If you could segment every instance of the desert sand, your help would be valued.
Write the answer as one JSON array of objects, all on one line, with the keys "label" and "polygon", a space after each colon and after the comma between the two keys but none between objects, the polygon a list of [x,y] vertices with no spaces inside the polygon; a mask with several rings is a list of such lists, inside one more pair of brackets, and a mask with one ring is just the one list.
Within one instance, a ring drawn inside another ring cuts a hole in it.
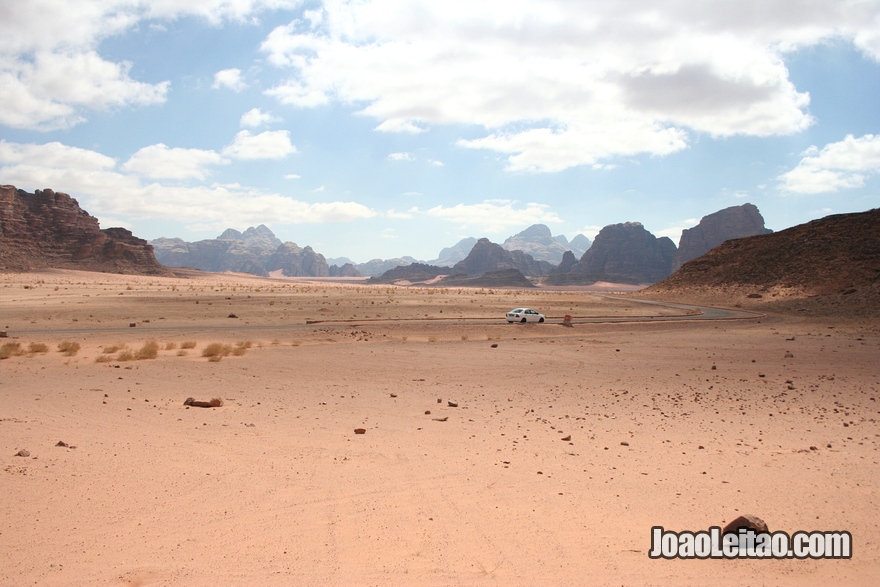
[{"label": "desert sand", "polygon": [[[66,271],[0,275],[0,324],[9,357],[0,361],[0,586],[430,585],[875,585],[880,573],[880,491],[877,486],[880,403],[880,330],[875,322],[768,315],[743,320],[658,322],[650,316],[688,314],[680,309],[615,299],[584,291],[527,291],[412,288],[216,275],[158,278]],[[649,560],[651,526],[694,531],[725,524],[744,512],[760,516],[772,530],[848,530],[853,536],[852,560]],[[517,306],[531,306],[548,315],[546,324],[506,324],[502,315]],[[602,316],[644,316],[637,322],[597,324],[578,320]],[[224,401],[217,409],[184,406],[186,398]],[[202,356],[213,342],[228,355]],[[573,328],[559,324],[566,313],[576,318]]]}]

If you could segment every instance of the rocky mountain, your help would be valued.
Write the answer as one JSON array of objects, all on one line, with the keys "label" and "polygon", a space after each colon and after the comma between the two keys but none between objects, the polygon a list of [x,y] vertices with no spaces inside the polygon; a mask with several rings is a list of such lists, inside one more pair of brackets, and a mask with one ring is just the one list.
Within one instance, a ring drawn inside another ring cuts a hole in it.
[{"label": "rocky mountain", "polygon": [[170,267],[191,267],[204,271],[219,272],[226,271],[247,273],[265,277],[271,272],[280,270],[284,276],[329,276],[330,271],[325,258],[310,247],[301,248],[294,243],[282,243],[267,226],[261,225],[255,228],[251,227],[242,232],[232,229],[225,230],[219,237],[195,242],[186,242],[178,238],[161,238],[151,241],[159,260]]},{"label": "rocky mountain", "polygon": [[404,281],[412,283],[424,282],[432,280],[441,275],[449,274],[449,268],[427,264],[417,263],[410,263],[412,264],[398,266],[388,270],[380,275],[371,277],[368,281],[371,283],[392,283]]},{"label": "rocky mountain", "polygon": [[62,268],[121,273],[171,275],[170,271],[159,263],[154,255],[153,247],[124,228],[100,229],[99,221],[81,208],[76,200],[67,194],[47,189],[29,193],[4,184],[0,189],[0,271],[25,271],[42,268]]},{"label": "rocky mountain", "polygon": [[[589,247],[589,239],[580,234],[570,243],[564,235],[552,236],[549,228],[542,224],[535,224],[517,234],[510,237],[500,246],[509,251],[519,250],[530,255],[536,260],[549,262],[555,265],[560,263],[565,252],[571,250],[576,257],[580,257]],[[583,241],[587,243],[586,247],[581,248]]]},{"label": "rocky mountain", "polygon": [[509,251],[485,238],[480,238],[465,259],[455,264],[452,268],[452,274],[464,274],[470,276],[475,276],[505,269],[516,269],[525,275],[536,276],[546,275],[553,269],[553,265],[546,261],[538,261],[529,255],[519,250]]},{"label": "rocky mountain", "polygon": [[466,258],[477,242],[477,238],[469,237],[459,241],[456,245],[442,249],[437,259],[429,262],[432,265],[444,267],[450,267],[454,265],[458,262]]},{"label": "rocky mountain", "polygon": [[685,263],[703,255],[729,239],[745,237],[772,233],[764,224],[764,220],[757,207],[749,203],[738,206],[733,206],[703,217],[697,226],[683,231],[680,239],[677,253],[671,270],[675,271]]},{"label": "rocky mountain", "polygon": [[738,296],[756,303],[792,307],[807,313],[834,313],[835,308],[857,308],[860,314],[880,315],[880,208],[860,213],[833,215],[774,233],[726,241],[702,256],[685,263],[676,273],[647,289],[647,293],[687,295],[710,290],[725,292],[732,299]]},{"label": "rocky mountain", "polygon": [[532,288],[537,287],[517,269],[503,269],[505,270],[493,271],[477,276],[451,275],[441,280],[438,285],[449,287],[501,287]]},{"label": "rocky mountain", "polygon": [[605,226],[596,237],[589,250],[585,252],[579,261],[573,265],[568,273],[555,273],[546,282],[555,284],[588,283],[600,281],[637,284],[657,282],[670,275],[676,251],[674,243],[667,237],[657,238],[636,221]]}]

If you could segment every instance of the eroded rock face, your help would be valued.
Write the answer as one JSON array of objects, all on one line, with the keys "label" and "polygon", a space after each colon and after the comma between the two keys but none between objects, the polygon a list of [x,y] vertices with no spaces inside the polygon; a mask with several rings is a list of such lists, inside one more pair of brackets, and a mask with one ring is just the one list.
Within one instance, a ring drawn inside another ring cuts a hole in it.
[{"label": "eroded rock face", "polygon": [[509,251],[485,238],[480,238],[467,257],[452,267],[452,274],[462,273],[471,276],[481,275],[486,273],[508,269],[516,269],[525,275],[540,276],[548,274],[554,266],[545,261],[537,261],[529,255],[519,250]]},{"label": "eroded rock face", "polygon": [[267,226],[261,225],[241,232],[230,228],[224,231],[218,238],[192,242],[186,242],[178,238],[160,238],[153,241],[157,258],[165,264],[174,267],[190,267],[204,271],[217,272],[229,271],[264,276],[280,269],[285,276],[328,276],[330,272],[326,259],[309,247],[302,248],[292,242],[282,243]]},{"label": "eroded rock face", "polygon": [[[549,262],[553,264],[559,264],[562,260],[564,253],[570,250],[579,258],[589,247],[589,240],[582,235],[578,235],[581,239],[575,238],[569,243],[566,237],[561,235],[553,237],[548,226],[541,224],[535,224],[523,231],[506,239],[501,246],[506,250],[511,251],[519,250],[531,256],[536,260]],[[587,247],[582,247],[585,240]]]},{"label": "eroded rock face", "polygon": [[773,231],[765,227],[763,218],[756,206],[747,203],[740,206],[733,206],[703,217],[697,226],[682,231],[677,254],[673,266],[673,272],[690,260],[700,257],[729,239],[745,237],[771,233]]},{"label": "eroded rock face", "polygon": [[580,275],[592,281],[605,281],[619,283],[650,284],[662,280],[670,274],[676,251],[674,243],[667,237],[657,238],[636,221],[606,226],[596,237],[591,247],[571,269],[570,274]]},{"label": "eroded rock face", "polygon": [[61,268],[124,273],[164,275],[171,273],[157,261],[152,246],[145,240],[136,237],[128,230],[121,228],[100,229],[98,220],[81,208],[76,200],[67,194],[48,189],[38,190],[32,194],[5,184],[0,187],[0,270],[25,271],[42,268]]}]

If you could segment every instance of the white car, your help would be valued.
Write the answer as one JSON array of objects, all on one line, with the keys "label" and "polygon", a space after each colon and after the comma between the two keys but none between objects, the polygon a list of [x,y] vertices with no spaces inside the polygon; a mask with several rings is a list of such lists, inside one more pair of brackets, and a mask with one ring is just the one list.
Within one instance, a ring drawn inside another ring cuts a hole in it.
[{"label": "white car", "polygon": [[528,322],[537,322],[541,323],[545,322],[545,316],[530,308],[520,308],[512,310],[506,314],[506,319],[508,323],[517,322],[525,323]]}]

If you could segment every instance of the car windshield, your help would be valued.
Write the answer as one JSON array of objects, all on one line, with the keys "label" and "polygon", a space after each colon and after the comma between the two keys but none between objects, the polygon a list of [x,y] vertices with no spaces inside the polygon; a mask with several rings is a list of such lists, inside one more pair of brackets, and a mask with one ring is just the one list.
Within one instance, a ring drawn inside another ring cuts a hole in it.
[{"label": "car windshield", "polygon": [[512,313],[522,313],[523,311],[523,309],[519,308],[520,309],[515,309],[510,312]]}]

